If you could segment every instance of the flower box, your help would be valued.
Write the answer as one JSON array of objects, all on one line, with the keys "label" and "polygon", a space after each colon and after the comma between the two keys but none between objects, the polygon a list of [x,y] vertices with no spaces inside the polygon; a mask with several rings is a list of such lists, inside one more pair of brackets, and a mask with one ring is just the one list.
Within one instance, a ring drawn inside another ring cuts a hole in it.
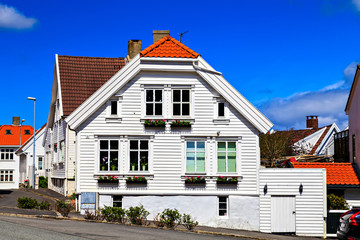
[{"label": "flower box", "polygon": [[119,180],[117,176],[112,176],[108,175],[110,176],[99,176],[97,180],[99,184],[100,183],[119,183]]},{"label": "flower box", "polygon": [[172,121],[170,125],[171,125],[172,128],[187,128],[191,127],[191,122],[189,121],[179,120],[176,120]]},{"label": "flower box", "polygon": [[191,177],[186,176],[185,179],[185,184],[189,185],[194,184],[205,184],[206,182],[205,177],[198,176],[196,177],[191,176]]},{"label": "flower box", "polygon": [[135,177],[129,177],[126,179],[126,183],[129,184],[147,184],[147,179],[144,177],[143,176],[139,177],[133,176]]},{"label": "flower box", "polygon": [[151,128],[155,127],[158,128],[165,127],[166,122],[167,121],[163,119],[159,120],[152,120],[148,119],[146,120],[145,120],[144,124],[145,128]]},{"label": "flower box", "polygon": [[227,184],[236,185],[238,182],[238,177],[226,177],[221,176],[217,177],[217,184]]}]

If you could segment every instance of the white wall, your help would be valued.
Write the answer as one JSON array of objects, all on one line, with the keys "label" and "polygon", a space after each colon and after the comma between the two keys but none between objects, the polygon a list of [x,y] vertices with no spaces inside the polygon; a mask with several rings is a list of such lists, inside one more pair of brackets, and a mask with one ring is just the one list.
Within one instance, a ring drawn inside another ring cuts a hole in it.
[{"label": "white wall", "polygon": [[[19,156],[18,156],[15,154],[16,148],[12,148],[14,149],[14,159],[12,160],[0,160],[0,170],[13,170],[13,181],[11,182],[0,182],[0,190],[7,189],[18,189],[19,187]],[[8,149],[12,147],[10,147],[3,147]]]},{"label": "white wall", "polygon": [[350,209],[354,207],[360,207],[360,189],[351,189],[347,188],[349,189],[345,189],[344,193],[344,197],[349,205]]}]

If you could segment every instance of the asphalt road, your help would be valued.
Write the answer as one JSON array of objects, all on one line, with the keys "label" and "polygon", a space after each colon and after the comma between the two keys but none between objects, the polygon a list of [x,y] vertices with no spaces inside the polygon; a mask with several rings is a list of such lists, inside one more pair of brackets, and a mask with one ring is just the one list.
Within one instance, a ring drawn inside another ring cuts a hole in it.
[{"label": "asphalt road", "polygon": [[133,226],[129,226],[114,224],[98,223],[64,220],[40,219],[0,216],[0,239],[9,240],[7,239],[15,240],[19,239],[24,240],[49,240],[67,240],[103,239],[149,240],[162,240],[166,239],[177,240],[185,240],[189,239],[194,240],[209,240],[222,239],[227,240],[240,238],[221,236],[200,234],[178,231],[148,228]]}]

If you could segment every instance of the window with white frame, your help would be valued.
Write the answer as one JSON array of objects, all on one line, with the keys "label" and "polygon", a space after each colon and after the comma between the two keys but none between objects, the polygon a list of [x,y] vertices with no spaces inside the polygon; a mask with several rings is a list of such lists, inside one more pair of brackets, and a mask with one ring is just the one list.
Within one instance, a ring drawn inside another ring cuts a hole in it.
[{"label": "window with white frame", "polygon": [[162,105],[163,97],[163,91],[160,89],[147,89],[145,98],[146,100],[146,115],[149,116],[162,116],[163,114],[163,103]]},{"label": "window with white frame", "polygon": [[217,143],[217,148],[218,168],[218,172],[236,172],[236,142],[232,141],[222,141]]},{"label": "window with white frame", "polygon": [[14,160],[14,149],[1,149],[0,154],[0,160]]},{"label": "window with white frame", "polygon": [[12,182],[13,180],[13,170],[0,170],[0,182]]},{"label": "window with white frame", "polygon": [[190,89],[174,89],[172,92],[173,96],[172,97],[172,104],[173,116],[190,116]]},{"label": "window with white frame", "polygon": [[40,156],[38,158],[38,170],[43,170],[43,158],[44,157]]},{"label": "window with white frame", "polygon": [[219,207],[218,205],[219,212],[219,216],[227,216],[228,214],[228,197],[226,196],[219,196],[218,199]]},{"label": "window with white frame", "polygon": [[59,162],[62,163],[64,162],[65,156],[64,151],[65,153],[64,149],[65,151],[64,141],[61,141],[60,144],[59,158]]},{"label": "window with white frame", "polygon": [[110,114],[113,115],[118,115],[118,105],[117,101],[111,101],[110,104]]},{"label": "window with white frame", "polygon": [[187,141],[186,144],[186,172],[190,173],[205,172],[205,142],[203,141]]},{"label": "window with white frame", "polygon": [[147,140],[130,140],[130,171],[148,171],[148,166],[149,146],[149,141]]},{"label": "window with white frame", "polygon": [[224,102],[218,102],[218,117],[225,117],[225,106]]},{"label": "window with white frame", "polygon": [[118,167],[119,147],[119,141],[117,140],[100,140],[100,144],[99,165],[99,170],[102,171],[118,171]]}]

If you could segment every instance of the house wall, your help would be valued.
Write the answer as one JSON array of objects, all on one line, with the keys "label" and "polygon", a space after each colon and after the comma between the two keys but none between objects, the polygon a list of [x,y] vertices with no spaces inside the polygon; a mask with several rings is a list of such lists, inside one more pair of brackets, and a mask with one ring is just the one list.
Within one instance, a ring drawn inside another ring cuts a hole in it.
[{"label": "house wall", "polygon": [[360,207],[360,189],[345,189],[344,193],[344,197],[349,205],[349,207],[350,209],[354,207]]},{"label": "house wall", "polygon": [[[131,203],[137,203],[126,196],[138,195],[140,200],[150,198],[149,202],[154,202],[162,195],[169,195],[164,202],[171,202],[171,196],[177,197],[177,203],[182,201],[181,196],[203,197],[212,201],[219,195],[229,196],[231,205],[235,210],[237,201],[242,204],[243,211],[257,207],[259,156],[258,130],[229,105],[227,112],[227,121],[219,123],[214,120],[216,101],[222,97],[204,82],[198,75],[189,73],[154,73],[146,72],[138,76],[130,82],[119,92],[115,95],[119,97],[119,120],[108,122],[108,103],[104,105],[77,129],[78,155],[79,162],[78,168],[79,192],[97,192],[101,195],[121,194]],[[190,130],[177,131],[171,130],[168,125],[165,130],[150,130],[144,129],[143,122],[144,118],[143,109],[144,85],[165,85],[163,97],[165,118],[170,119],[171,107],[171,90],[170,83],[174,85],[182,85],[191,86],[192,114],[193,123]],[[199,137],[206,141],[206,173],[207,181],[205,186],[200,188],[189,188],[184,185],[185,167],[185,142],[187,137]],[[144,188],[128,188],[125,182],[126,177],[134,174],[129,171],[128,149],[129,137],[149,136],[150,140],[150,148],[149,173],[138,173],[148,177],[148,185]],[[120,171],[111,174],[120,176],[120,182],[118,186],[99,186],[96,179],[100,175],[105,175],[99,171],[98,160],[98,149],[99,139],[104,137],[120,139]],[[236,188],[218,188],[216,184],[216,177],[220,175],[217,171],[216,141],[227,138],[235,139],[237,143],[238,158],[237,163],[237,172],[229,175],[241,177]],[[203,222],[213,226],[236,226],[251,230],[258,229],[258,220],[253,220],[235,223],[228,219],[221,223],[204,219]],[[204,204],[199,204],[203,213],[208,207]],[[214,210],[217,203],[212,202],[212,207]],[[257,212],[251,214],[258,218]],[[252,201],[245,201],[248,197]],[[240,214],[237,219],[241,219]]]},{"label": "house wall", "polygon": [[0,147],[0,149],[3,148],[10,149],[12,148],[14,151],[14,159],[12,160],[0,160],[0,171],[5,170],[12,170],[13,172],[13,181],[5,182],[1,182],[0,180],[0,190],[9,189],[18,189],[19,187],[19,156],[16,155],[15,152],[18,146],[15,148],[11,147]]},{"label": "house wall", "polygon": [[[291,196],[295,197],[296,210],[295,223],[296,235],[309,236],[313,236],[324,237],[326,232],[324,218],[326,215],[327,208],[326,203],[326,169],[261,169],[259,173],[260,179],[259,187],[260,195],[260,231],[271,233],[272,216],[276,214],[271,207],[272,196]],[[301,195],[299,189],[301,183],[303,186],[303,191]],[[264,189],[265,185],[267,185],[267,191],[265,194]]]},{"label": "house wall", "polygon": [[[349,146],[350,162],[352,163],[356,163],[359,168],[360,166],[360,123],[359,125],[360,119],[360,87],[356,84],[352,87],[354,87],[353,93],[353,97],[351,103],[348,114],[349,118]],[[355,136],[355,158],[354,160],[353,153],[353,136]]]}]

